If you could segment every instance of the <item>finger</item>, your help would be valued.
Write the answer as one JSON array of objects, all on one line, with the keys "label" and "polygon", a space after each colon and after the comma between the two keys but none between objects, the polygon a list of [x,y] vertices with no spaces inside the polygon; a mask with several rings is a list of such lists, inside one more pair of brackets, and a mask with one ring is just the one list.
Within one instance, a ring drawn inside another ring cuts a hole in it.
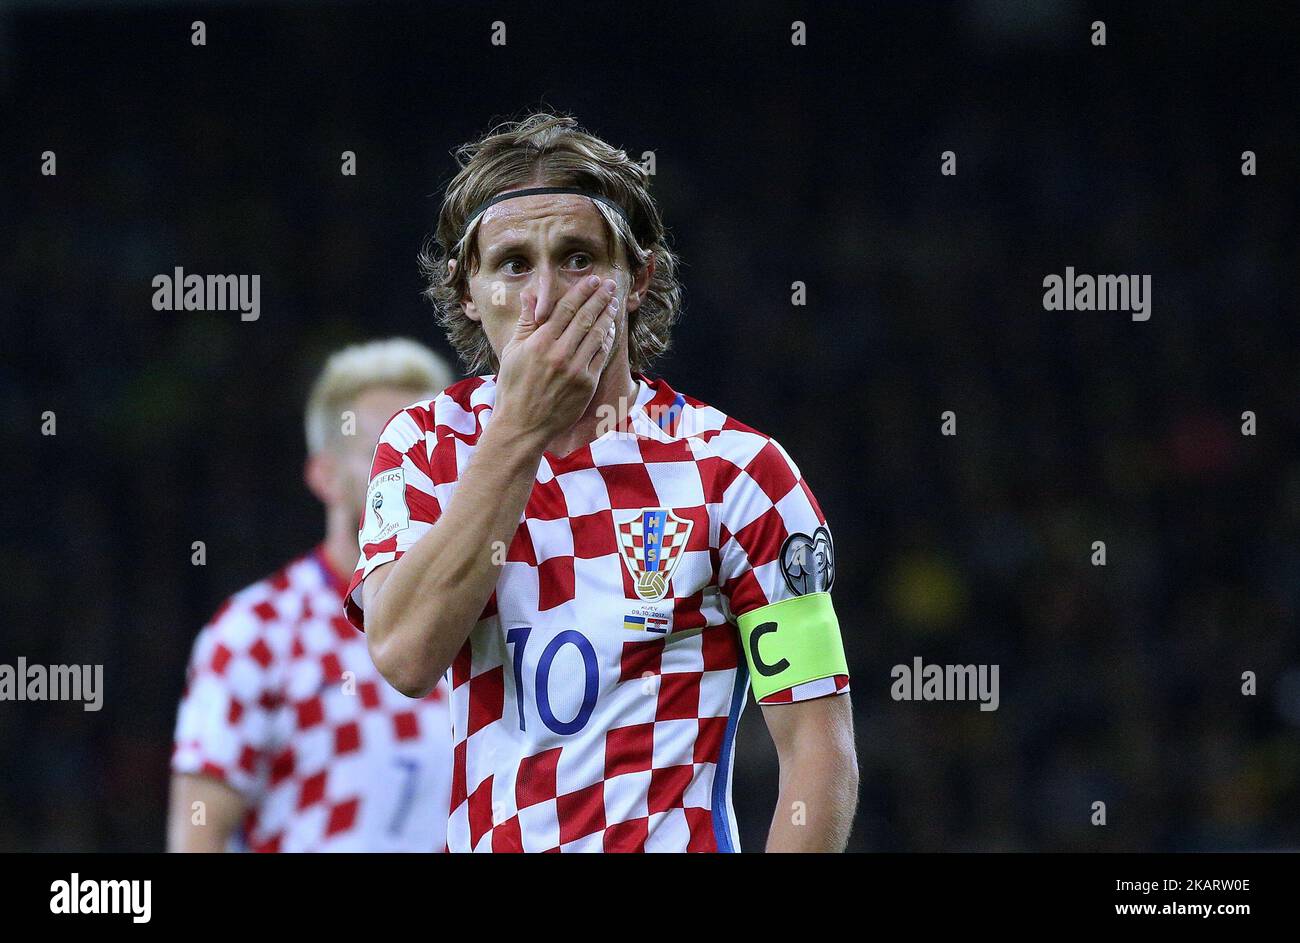
[{"label": "finger", "polygon": [[529,302],[526,296],[521,292],[520,297],[520,310],[515,332],[517,337],[526,337],[537,329],[536,310]]},{"label": "finger", "polygon": [[612,306],[614,315],[617,315],[618,301],[610,287],[614,284],[612,280],[607,279],[602,287],[585,302],[556,342],[558,348],[566,358],[574,356],[584,339],[593,329],[604,312]]},{"label": "finger", "polygon": [[[592,297],[600,294],[602,290],[601,279],[594,275],[577,282],[556,302],[552,310],[543,320],[548,333],[553,338],[559,338],[575,316]],[[597,304],[603,306],[603,300]]]},{"label": "finger", "polygon": [[616,311],[608,306],[583,339],[576,353],[575,362],[584,365],[589,372],[594,370],[598,373],[603,368],[605,360],[613,346],[616,335]]}]

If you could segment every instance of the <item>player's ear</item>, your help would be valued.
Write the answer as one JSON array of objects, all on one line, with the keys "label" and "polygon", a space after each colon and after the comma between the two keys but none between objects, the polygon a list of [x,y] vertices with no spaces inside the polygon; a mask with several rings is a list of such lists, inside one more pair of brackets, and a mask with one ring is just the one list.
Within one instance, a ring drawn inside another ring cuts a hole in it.
[{"label": "player's ear", "polygon": [[652,250],[649,255],[646,264],[634,279],[629,293],[626,307],[628,312],[636,310],[641,304],[647,293],[655,271],[655,256]]},{"label": "player's ear", "polygon": [[304,464],[303,479],[310,492],[324,505],[329,506],[336,500],[339,491],[338,474],[338,459],[328,448],[308,456]]},{"label": "player's ear", "polygon": [[[477,322],[481,321],[481,316],[467,289],[462,294],[459,300],[467,317],[471,320]],[[447,261],[449,276],[454,278],[457,265],[457,260],[453,258]],[[466,281],[466,288],[468,288],[468,281]]]}]

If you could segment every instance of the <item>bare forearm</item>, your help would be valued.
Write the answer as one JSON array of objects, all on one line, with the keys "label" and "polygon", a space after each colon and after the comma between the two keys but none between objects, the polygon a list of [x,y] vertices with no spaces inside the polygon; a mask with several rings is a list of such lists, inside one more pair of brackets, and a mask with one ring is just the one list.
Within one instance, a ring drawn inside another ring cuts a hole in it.
[{"label": "bare forearm", "polygon": [[807,749],[782,766],[780,792],[769,833],[767,852],[842,852],[846,846],[857,802],[858,778],[856,763],[850,751]]},{"label": "bare forearm", "polygon": [[504,424],[488,423],[468,467],[463,471],[455,495],[433,528],[413,545],[389,570],[373,601],[368,601],[367,628],[374,661],[391,684],[410,696],[420,696],[432,689],[449,665],[475,625],[497,581],[500,572],[493,558],[493,545],[510,543],[528,498],[545,445],[539,437],[520,434]]},{"label": "bare forearm", "polygon": [[204,776],[178,775],[173,777],[167,828],[167,847],[170,852],[193,853],[224,852],[243,815],[244,805],[242,797],[227,785]]}]

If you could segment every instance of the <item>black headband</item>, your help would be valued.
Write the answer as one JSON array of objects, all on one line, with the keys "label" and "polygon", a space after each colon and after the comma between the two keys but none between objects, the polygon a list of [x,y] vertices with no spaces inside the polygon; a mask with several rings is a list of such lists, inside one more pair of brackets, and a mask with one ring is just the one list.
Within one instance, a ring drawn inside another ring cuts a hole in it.
[{"label": "black headband", "polygon": [[631,223],[621,206],[601,194],[575,187],[538,187],[526,189],[503,192],[481,203],[468,217],[462,235],[462,239],[475,219],[490,207],[505,200],[534,195],[553,194],[573,194],[587,197],[604,204],[618,213],[631,228]]}]

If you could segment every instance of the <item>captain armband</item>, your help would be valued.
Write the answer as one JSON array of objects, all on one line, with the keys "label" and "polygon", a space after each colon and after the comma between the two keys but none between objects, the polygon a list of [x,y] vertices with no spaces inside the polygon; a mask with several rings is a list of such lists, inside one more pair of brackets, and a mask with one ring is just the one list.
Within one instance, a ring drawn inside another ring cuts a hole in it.
[{"label": "captain armband", "polygon": [[836,615],[828,592],[819,592],[795,597],[762,607],[740,616],[737,621],[743,649],[750,671],[752,688],[756,699],[811,681],[849,674]]}]

